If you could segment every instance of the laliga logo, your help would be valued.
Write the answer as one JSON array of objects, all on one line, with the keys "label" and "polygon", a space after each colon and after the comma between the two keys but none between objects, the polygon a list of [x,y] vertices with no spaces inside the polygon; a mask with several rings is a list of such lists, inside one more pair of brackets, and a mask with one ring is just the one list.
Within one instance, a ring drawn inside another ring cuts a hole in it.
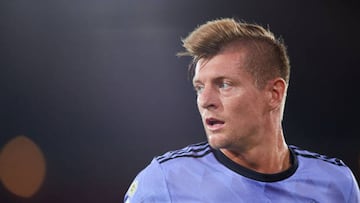
[{"label": "laliga logo", "polygon": [[0,154],[0,181],[9,191],[18,196],[28,198],[35,194],[39,189],[44,181],[46,169],[45,159],[41,150],[34,142],[25,136],[20,135],[16,137],[11,140],[1,149]]}]

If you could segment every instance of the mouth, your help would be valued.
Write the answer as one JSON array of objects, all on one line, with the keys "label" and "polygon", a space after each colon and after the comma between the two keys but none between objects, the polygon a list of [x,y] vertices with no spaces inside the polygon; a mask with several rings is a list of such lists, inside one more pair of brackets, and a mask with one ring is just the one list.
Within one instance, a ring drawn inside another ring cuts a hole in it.
[{"label": "mouth", "polygon": [[219,130],[224,126],[225,122],[221,120],[214,118],[208,118],[205,120],[206,126],[209,130],[214,131]]}]

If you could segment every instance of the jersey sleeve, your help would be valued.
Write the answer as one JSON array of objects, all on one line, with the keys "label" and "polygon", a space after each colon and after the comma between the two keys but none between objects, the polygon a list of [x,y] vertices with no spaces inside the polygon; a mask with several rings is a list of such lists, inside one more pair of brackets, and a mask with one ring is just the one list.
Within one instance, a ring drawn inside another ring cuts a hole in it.
[{"label": "jersey sleeve", "polygon": [[351,177],[351,187],[350,191],[349,200],[346,202],[351,203],[360,203],[360,190],[357,182],[353,174],[350,170],[351,169],[349,169]]},{"label": "jersey sleeve", "polygon": [[125,195],[124,199],[124,203],[167,203],[171,202],[164,175],[160,165],[154,158],[151,163],[136,176]]}]

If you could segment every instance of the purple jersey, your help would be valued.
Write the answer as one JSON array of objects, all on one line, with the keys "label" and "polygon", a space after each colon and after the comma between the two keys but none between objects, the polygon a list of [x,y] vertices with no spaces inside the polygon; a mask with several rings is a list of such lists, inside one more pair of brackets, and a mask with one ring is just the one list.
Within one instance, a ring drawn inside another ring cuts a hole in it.
[{"label": "purple jersey", "polygon": [[251,203],[275,202],[277,203],[302,202],[341,203],[339,202],[360,203],[359,187],[351,171],[341,160],[328,157],[300,149],[294,146],[289,146],[292,165],[288,170],[275,174],[262,174],[243,167],[230,160],[218,150],[213,149],[205,142],[186,147],[179,150],[168,152],[161,156],[154,158],[146,168],[137,175],[126,194],[124,199],[124,203],[193,203],[218,203],[222,202]]}]

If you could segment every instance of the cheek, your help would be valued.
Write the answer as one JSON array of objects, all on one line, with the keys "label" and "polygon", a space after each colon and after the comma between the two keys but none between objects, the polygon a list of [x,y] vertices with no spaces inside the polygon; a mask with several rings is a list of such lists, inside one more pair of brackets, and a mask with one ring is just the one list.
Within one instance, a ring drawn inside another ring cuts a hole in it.
[{"label": "cheek", "polygon": [[200,106],[199,103],[200,105],[199,100],[199,96],[197,96],[196,99],[196,103],[199,110],[200,110]]},{"label": "cheek", "polygon": [[199,112],[203,111],[202,110],[201,106],[200,105],[198,97],[196,100],[197,107]]},{"label": "cheek", "polygon": [[202,118],[203,118],[204,110],[199,104],[197,104],[197,108],[199,113],[201,117]]},{"label": "cheek", "polygon": [[241,120],[247,120],[256,115],[258,110],[260,106],[257,103],[256,99],[254,99],[250,97],[238,97],[227,101],[223,103],[225,108],[228,115],[231,119],[233,118]]}]

